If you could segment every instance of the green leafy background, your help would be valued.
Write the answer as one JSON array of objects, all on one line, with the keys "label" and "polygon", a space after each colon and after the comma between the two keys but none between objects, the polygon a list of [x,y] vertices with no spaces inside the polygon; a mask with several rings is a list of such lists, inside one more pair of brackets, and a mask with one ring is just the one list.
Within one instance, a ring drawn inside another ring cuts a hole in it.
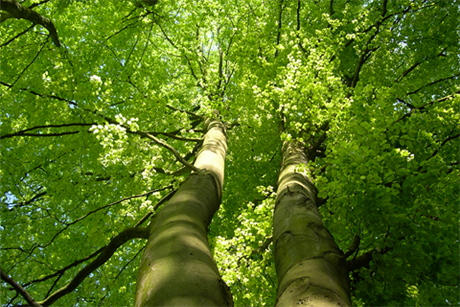
[{"label": "green leafy background", "polygon": [[[362,238],[358,255],[371,250],[377,251],[369,267],[350,273],[353,305],[362,306],[438,306],[458,304],[459,252],[458,238],[459,184],[459,7],[454,1],[408,0],[388,1],[356,0],[317,1],[161,0],[153,7],[135,1],[75,0],[38,1],[27,0],[20,3],[53,20],[63,46],[54,47],[45,28],[25,20],[8,19],[1,22],[1,56],[1,266],[39,302],[68,283],[85,264],[58,271],[95,252],[126,227],[132,227],[189,174],[170,175],[182,167],[168,150],[121,127],[122,123],[132,131],[169,132],[188,138],[202,138],[202,128],[180,109],[208,116],[215,109],[228,126],[228,151],[222,204],[209,231],[209,242],[222,276],[231,288],[236,306],[274,306],[277,286],[272,247],[270,241],[281,140],[299,139],[317,157],[305,166],[325,203],[319,208],[325,224],[344,252],[356,233]],[[118,249],[109,261],[89,275],[78,288],[55,303],[60,306],[129,306],[133,305],[137,269],[145,241],[134,238]],[[195,142],[160,136],[193,163]],[[2,283],[2,306],[25,302]],[[279,122],[284,122],[284,133],[280,134]]]}]

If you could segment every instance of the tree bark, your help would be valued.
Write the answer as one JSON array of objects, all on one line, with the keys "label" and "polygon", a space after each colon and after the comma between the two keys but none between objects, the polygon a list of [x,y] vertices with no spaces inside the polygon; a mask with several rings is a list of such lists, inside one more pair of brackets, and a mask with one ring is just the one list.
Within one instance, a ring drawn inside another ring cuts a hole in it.
[{"label": "tree bark", "polygon": [[224,126],[219,120],[207,120],[205,124],[207,132],[201,149],[194,164],[201,172],[191,174],[182,184],[176,193],[171,199],[152,219],[148,242],[142,258],[138,275],[135,306],[233,306],[233,299],[228,287],[221,278],[216,265],[212,257],[207,238],[207,229],[215,213],[219,208],[222,192],[224,173],[224,164],[227,146]]},{"label": "tree bark", "polygon": [[303,146],[298,143],[284,141],[282,151],[283,160],[278,180],[278,187],[274,218],[275,263],[278,280],[278,291],[277,306],[350,306],[349,282],[346,264],[343,253],[338,247],[333,238],[323,224],[316,205],[316,190],[308,176],[296,170],[301,164],[308,165]]}]

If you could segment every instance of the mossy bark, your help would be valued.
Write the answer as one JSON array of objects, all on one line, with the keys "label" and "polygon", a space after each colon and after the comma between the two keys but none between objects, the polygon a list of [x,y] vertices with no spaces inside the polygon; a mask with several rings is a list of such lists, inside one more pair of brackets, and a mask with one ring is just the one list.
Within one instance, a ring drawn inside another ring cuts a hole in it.
[{"label": "mossy bark", "polygon": [[338,247],[330,233],[324,226],[316,205],[316,190],[311,181],[305,174],[298,171],[299,165],[308,163],[301,144],[293,142],[284,142],[282,150],[283,160],[278,181],[278,187],[276,205],[274,215],[274,227],[275,261],[278,280],[278,293],[277,306],[350,306],[349,284],[348,273],[342,251]]},{"label": "mossy bark", "polygon": [[207,239],[207,229],[215,213],[219,208],[224,176],[224,163],[226,152],[226,140],[224,127],[219,120],[208,120],[206,124],[207,130],[202,147],[194,164],[201,172],[190,175],[182,184],[176,193],[166,205],[153,217],[147,246],[142,258],[138,275],[135,306],[233,306],[232,296],[227,286],[222,280],[211,254]]}]

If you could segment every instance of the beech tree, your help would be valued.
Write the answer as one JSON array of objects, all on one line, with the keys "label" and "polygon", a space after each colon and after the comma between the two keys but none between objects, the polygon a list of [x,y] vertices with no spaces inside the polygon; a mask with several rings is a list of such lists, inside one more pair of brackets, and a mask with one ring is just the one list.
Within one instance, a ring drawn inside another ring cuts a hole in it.
[{"label": "beech tree", "polygon": [[459,7],[457,1],[415,0],[246,0],[161,0],[157,1],[53,0],[1,0],[1,179],[1,266],[2,306],[150,306],[154,304],[256,306],[328,304],[366,306],[446,306],[459,304],[459,247],[458,232],[460,108]]}]

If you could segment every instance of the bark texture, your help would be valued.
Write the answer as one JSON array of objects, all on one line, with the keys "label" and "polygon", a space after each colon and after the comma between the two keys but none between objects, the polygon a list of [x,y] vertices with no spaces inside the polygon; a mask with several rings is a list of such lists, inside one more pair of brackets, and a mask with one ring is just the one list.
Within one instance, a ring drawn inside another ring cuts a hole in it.
[{"label": "bark texture", "polygon": [[350,302],[348,272],[343,254],[336,244],[333,238],[323,224],[316,205],[316,190],[309,178],[296,170],[300,164],[308,164],[302,145],[297,143],[284,141],[282,150],[283,160],[278,181],[278,187],[276,205],[274,215],[274,224],[275,262],[278,280],[278,293],[277,306],[351,306]]},{"label": "bark texture", "polygon": [[224,176],[224,162],[227,148],[226,144],[225,129],[222,123],[217,120],[208,120],[206,124],[207,130],[202,147],[194,164],[200,171],[189,176],[168,203],[153,217],[147,246],[142,258],[138,275],[135,306],[233,306],[232,296],[227,286],[222,280],[211,254],[207,239],[207,229],[215,213],[219,208]]}]

